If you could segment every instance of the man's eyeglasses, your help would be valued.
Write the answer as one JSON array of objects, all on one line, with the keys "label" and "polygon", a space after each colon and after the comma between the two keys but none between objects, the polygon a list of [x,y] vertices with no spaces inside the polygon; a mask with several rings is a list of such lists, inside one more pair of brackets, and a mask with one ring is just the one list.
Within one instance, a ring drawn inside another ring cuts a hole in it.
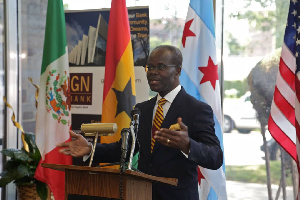
[{"label": "man's eyeglasses", "polygon": [[154,68],[157,72],[157,70],[159,71],[163,71],[166,67],[170,66],[171,67],[175,67],[178,65],[166,65],[162,63],[160,63],[156,65],[151,65],[151,64],[144,66],[145,68],[146,73],[148,71],[154,71]]}]

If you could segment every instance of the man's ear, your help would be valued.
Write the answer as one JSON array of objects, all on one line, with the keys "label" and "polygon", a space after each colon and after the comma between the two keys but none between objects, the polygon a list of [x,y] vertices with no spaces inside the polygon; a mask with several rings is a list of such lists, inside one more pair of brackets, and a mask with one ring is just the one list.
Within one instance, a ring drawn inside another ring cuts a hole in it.
[{"label": "man's ear", "polygon": [[182,67],[180,66],[181,67],[176,67],[176,71],[178,76],[182,75],[181,74],[181,71]]}]

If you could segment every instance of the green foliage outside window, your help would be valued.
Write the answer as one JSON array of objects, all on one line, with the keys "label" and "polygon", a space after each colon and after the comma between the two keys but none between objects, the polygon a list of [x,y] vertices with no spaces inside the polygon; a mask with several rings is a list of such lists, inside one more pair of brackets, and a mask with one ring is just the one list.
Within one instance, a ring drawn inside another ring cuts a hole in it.
[{"label": "green foliage outside window", "polygon": [[224,89],[225,91],[231,89],[236,89],[238,91],[235,97],[238,98],[244,95],[249,89],[248,84],[246,79],[244,79],[242,80],[226,81],[225,79],[224,84]]}]

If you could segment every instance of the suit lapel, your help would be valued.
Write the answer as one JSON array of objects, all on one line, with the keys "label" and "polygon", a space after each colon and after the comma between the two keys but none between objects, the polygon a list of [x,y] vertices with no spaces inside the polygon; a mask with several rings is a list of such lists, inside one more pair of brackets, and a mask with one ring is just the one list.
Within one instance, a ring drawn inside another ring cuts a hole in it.
[{"label": "suit lapel", "polygon": [[144,151],[147,156],[147,157],[151,157],[151,140],[152,134],[151,129],[152,129],[153,111],[154,107],[156,102],[157,96],[149,100],[149,102],[145,108],[142,113],[144,119],[142,124],[140,125],[142,126],[144,131],[140,133],[143,134],[140,138],[143,140],[145,145],[144,145],[140,148],[145,148],[145,151]]},{"label": "suit lapel", "polygon": [[184,101],[184,96],[185,92],[183,88],[181,88],[181,89],[173,101],[163,122],[161,127],[165,128],[169,128],[172,124],[177,123],[177,118],[181,116],[180,115]]}]

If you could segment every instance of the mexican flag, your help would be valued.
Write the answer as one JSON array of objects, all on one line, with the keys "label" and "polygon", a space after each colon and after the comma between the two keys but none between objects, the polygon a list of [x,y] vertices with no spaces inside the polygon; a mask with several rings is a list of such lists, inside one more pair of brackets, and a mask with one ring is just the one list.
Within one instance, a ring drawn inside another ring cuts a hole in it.
[{"label": "mexican flag", "polygon": [[71,107],[69,75],[68,54],[66,38],[65,18],[62,0],[49,0],[48,3],[46,22],[45,39],[44,44],[42,65],[41,70],[40,84],[36,121],[36,142],[41,154],[42,158],[34,176],[39,180],[48,184],[56,200],[61,200],[65,199],[65,183],[64,172],[41,167],[40,163],[63,164],[72,164],[72,158],[59,153],[56,144],[70,140],[69,132],[71,124],[71,115],[70,111]]},{"label": "mexican flag", "polygon": [[105,136],[101,138],[101,143],[108,143],[118,141],[120,138],[120,133],[123,128],[129,128],[130,122],[131,120],[130,113],[136,102],[135,80],[134,69],[133,55],[130,30],[129,26],[128,13],[125,0],[112,0],[108,28],[107,46],[106,53],[105,72],[103,96],[102,123],[117,123],[118,127],[118,131],[112,136]]}]

